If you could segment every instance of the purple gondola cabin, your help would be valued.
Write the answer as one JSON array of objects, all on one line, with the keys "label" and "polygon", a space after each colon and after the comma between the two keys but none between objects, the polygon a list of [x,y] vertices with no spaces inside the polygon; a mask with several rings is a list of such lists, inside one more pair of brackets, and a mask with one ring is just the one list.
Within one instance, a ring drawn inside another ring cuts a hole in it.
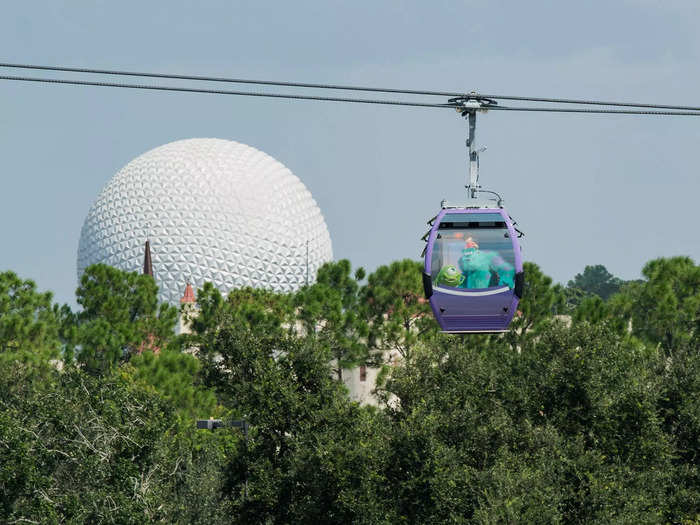
[{"label": "purple gondola cabin", "polygon": [[521,251],[517,238],[517,233],[510,218],[504,208],[443,208],[435,219],[428,236],[423,281],[426,297],[443,332],[454,333],[493,333],[506,331],[517,309],[524,285]]}]

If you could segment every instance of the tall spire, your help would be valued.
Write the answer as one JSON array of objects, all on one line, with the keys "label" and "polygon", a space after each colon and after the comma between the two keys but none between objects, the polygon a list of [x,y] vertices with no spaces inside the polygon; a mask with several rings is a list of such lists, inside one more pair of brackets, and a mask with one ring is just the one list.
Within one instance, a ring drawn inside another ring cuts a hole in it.
[{"label": "tall spire", "polygon": [[191,304],[196,302],[196,300],[193,289],[189,281],[186,285],[185,291],[183,296],[180,300],[180,304]]},{"label": "tall spire", "polygon": [[154,278],[150,246],[150,242],[148,239],[145,244],[144,262],[143,267],[143,275],[149,275]]}]

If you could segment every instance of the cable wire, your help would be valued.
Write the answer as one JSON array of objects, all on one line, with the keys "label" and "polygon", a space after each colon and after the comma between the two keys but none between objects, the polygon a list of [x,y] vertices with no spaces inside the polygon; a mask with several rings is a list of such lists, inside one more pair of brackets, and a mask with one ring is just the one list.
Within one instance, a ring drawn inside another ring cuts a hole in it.
[{"label": "cable wire", "polygon": [[516,111],[539,112],[573,113],[596,114],[616,114],[639,115],[680,116],[700,116],[700,111],[666,111],[644,110],[605,109],[562,108],[525,107],[489,106],[488,111],[495,110]]},{"label": "cable wire", "polygon": [[479,94],[480,97],[506,100],[536,102],[542,102],[562,104],[597,105],[604,106],[635,107],[655,109],[664,109],[686,111],[700,111],[700,106],[689,106],[667,105],[621,102],[611,102],[590,100],[568,99],[529,97],[501,95]]},{"label": "cable wire", "polygon": [[[5,80],[54,84],[103,87],[197,93],[246,96],[298,100],[308,100],[400,106],[435,108],[449,108],[461,110],[464,108],[457,103],[432,103],[408,101],[338,97],[329,97],[312,95],[290,94],[232,90],[221,90],[202,88],[119,83],[48,78],[13,76],[0,75],[0,80]],[[615,109],[548,108],[536,107],[511,107],[492,105],[486,109],[509,111],[570,113],[607,114],[648,115],[673,116],[700,116],[700,112],[684,111],[625,110]]]},{"label": "cable wire", "polygon": [[[0,63],[0,67],[64,72],[156,78],[246,84],[301,88],[324,89],[400,94],[432,96],[455,97],[468,96],[463,92],[454,92],[423,90],[413,90],[354,86],[330,84],[290,82],[192,75],[187,75],[87,68],[8,63]],[[643,103],[554,98],[472,93],[476,97],[528,102],[540,102],[560,104],[610,106],[617,107],[634,107],[665,110],[688,111],[700,111],[700,106],[667,105]]]},{"label": "cable wire", "polygon": [[427,103],[404,101],[369,99],[358,99],[339,97],[328,97],[318,96],[244,91],[219,90],[183,87],[117,83],[60,79],[12,76],[0,76],[0,80],[6,80],[55,84],[88,86],[167,91],[214,94],[246,96],[301,100],[310,100],[355,103],[372,104],[415,107],[448,108],[453,109],[454,105],[449,104]]},{"label": "cable wire", "polygon": [[0,67],[39,70],[109,75],[130,76],[184,80],[264,85],[273,86],[339,90],[373,92],[400,94],[421,95],[451,97],[464,95],[464,93],[443,92],[439,91],[409,90],[390,88],[383,88],[325,84],[261,80],[220,77],[158,73],[140,72],[86,68],[81,68],[58,66],[50,66],[23,64],[0,63]]}]

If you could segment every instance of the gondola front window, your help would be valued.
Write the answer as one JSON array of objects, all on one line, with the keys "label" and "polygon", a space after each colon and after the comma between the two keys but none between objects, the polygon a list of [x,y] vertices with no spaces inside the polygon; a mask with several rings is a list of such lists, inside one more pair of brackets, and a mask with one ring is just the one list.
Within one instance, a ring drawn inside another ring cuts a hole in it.
[{"label": "gondola front window", "polygon": [[511,240],[503,217],[497,213],[449,213],[444,215],[439,225],[433,247],[431,261],[431,275],[434,286],[467,289],[483,289],[506,286],[512,289],[514,285],[515,269],[515,257]]}]

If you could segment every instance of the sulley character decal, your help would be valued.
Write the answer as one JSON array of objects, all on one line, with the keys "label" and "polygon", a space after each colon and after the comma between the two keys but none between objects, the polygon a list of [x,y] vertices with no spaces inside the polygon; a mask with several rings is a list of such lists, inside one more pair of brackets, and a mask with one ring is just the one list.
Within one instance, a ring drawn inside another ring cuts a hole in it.
[{"label": "sulley character decal", "polygon": [[459,265],[466,279],[461,286],[462,288],[475,289],[488,288],[492,277],[492,272],[498,276],[498,285],[513,288],[514,284],[514,268],[495,252],[491,251],[484,251],[480,250],[478,245],[470,236],[466,241],[465,247],[462,251],[462,255],[459,261]]}]

